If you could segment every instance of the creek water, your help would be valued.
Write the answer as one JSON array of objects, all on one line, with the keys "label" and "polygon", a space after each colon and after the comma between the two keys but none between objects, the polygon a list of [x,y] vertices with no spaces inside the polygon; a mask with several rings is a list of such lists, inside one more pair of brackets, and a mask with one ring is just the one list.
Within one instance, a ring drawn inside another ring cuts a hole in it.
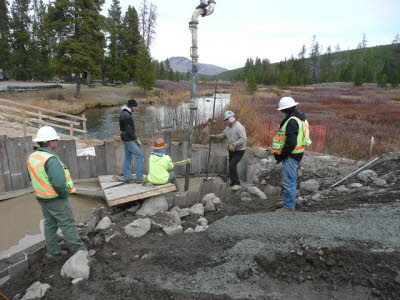
[{"label": "creek water", "polygon": [[[1,259],[44,240],[43,227],[43,217],[41,208],[33,193],[6,200],[0,201],[0,259]],[[86,197],[75,195],[71,195],[70,200],[77,224],[87,219],[92,211],[106,203],[100,198],[90,197]]]},{"label": "creek water", "polygon": [[[185,129],[189,121],[189,114],[188,103],[181,103],[175,106],[156,105],[144,106],[139,106],[139,108],[134,114],[135,125],[139,133],[139,136],[148,135],[162,131],[167,128],[171,130],[176,130]],[[88,135],[93,136],[99,139],[106,139],[120,134],[119,127],[119,118],[120,106],[112,106],[114,107],[93,108],[86,110],[85,114],[88,120],[87,125]],[[198,108],[195,120],[196,124],[200,124],[206,122],[208,118],[212,116],[214,96],[202,97],[196,99]],[[230,101],[230,94],[216,94],[216,100],[215,111],[216,115],[222,113]]]}]

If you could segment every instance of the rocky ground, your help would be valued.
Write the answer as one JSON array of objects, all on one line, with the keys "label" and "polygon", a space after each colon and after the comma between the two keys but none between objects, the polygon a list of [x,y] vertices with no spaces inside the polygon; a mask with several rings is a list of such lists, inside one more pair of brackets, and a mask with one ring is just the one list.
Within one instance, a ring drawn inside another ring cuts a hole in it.
[{"label": "rocky ground", "polygon": [[[65,274],[67,257],[51,262],[44,260],[38,263],[3,293],[11,298],[18,294],[22,297],[30,286],[36,282],[48,285],[38,287],[46,299],[400,299],[400,153],[384,156],[354,176],[334,188],[330,186],[359,167],[360,163],[329,157],[308,156],[303,160],[299,185],[299,206],[297,212],[275,212],[280,197],[279,167],[266,157],[258,166],[253,179],[257,188],[248,184],[239,192],[228,192],[221,199],[213,195],[206,195],[201,204],[186,208],[169,208],[163,196],[147,200],[141,205],[121,207],[117,210],[104,212],[105,218],[97,225],[97,229],[87,230],[88,224],[80,229],[88,234],[83,238],[88,248],[96,250],[96,254],[89,259],[86,254],[78,264],[87,273],[69,276]],[[88,279],[72,283],[72,278],[87,275]]]}]

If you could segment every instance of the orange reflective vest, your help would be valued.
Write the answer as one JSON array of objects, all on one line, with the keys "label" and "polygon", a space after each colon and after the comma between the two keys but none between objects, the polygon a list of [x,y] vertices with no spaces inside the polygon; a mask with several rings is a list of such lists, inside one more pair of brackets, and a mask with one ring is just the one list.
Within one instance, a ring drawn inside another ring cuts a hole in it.
[{"label": "orange reflective vest", "polygon": [[[29,156],[27,160],[28,171],[30,176],[32,187],[37,197],[44,199],[51,199],[56,198],[59,196],[58,194],[51,185],[47,174],[45,169],[45,165],[48,159],[55,156],[58,160],[58,157],[50,153],[42,151],[36,151]],[[76,190],[72,181],[70,173],[66,166],[60,161],[63,167],[66,178],[66,185],[70,193],[74,193]]]}]

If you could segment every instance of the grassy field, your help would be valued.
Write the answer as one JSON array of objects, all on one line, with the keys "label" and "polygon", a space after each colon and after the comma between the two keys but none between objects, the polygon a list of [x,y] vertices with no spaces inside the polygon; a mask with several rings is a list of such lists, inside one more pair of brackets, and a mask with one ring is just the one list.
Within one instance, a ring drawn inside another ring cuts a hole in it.
[{"label": "grassy field", "polygon": [[357,159],[368,159],[370,155],[370,149],[371,137],[374,137],[375,142],[371,156],[376,156],[386,152],[399,151],[400,143],[400,89],[384,90],[385,89],[349,88],[327,88],[297,87],[290,90],[284,90],[268,87],[263,87],[254,96],[242,96],[243,105],[236,105],[239,109],[247,106],[256,107],[258,119],[272,120],[279,123],[283,116],[276,110],[281,96],[291,96],[301,104],[297,107],[305,113],[311,125],[323,125],[328,126],[328,130],[325,148],[326,153]]}]

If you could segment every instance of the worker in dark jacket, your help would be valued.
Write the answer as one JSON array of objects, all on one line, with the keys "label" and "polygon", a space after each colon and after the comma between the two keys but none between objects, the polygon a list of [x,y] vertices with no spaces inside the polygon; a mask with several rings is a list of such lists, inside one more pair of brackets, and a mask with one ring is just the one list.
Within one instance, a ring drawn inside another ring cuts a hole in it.
[{"label": "worker in dark jacket", "polygon": [[[136,182],[137,183],[143,183],[143,177],[144,157],[140,149],[141,143],[136,134],[135,126],[132,115],[133,111],[137,109],[138,105],[137,101],[133,99],[130,99],[127,104],[122,107],[120,112],[119,121],[121,136],[125,148],[124,169],[123,173],[124,181],[128,183]],[[133,179],[131,173],[131,165],[132,155],[134,155],[136,159],[136,180]]]},{"label": "worker in dark jacket", "polygon": [[312,143],[309,137],[309,126],[304,114],[295,107],[299,104],[290,97],[284,97],[280,100],[278,110],[285,114],[285,116],[280,125],[280,129],[273,139],[272,151],[274,152],[275,158],[278,163],[282,162],[282,184],[284,189],[283,210],[295,211],[297,180],[297,173],[306,147]]},{"label": "worker in dark jacket", "polygon": [[54,129],[49,126],[44,126],[39,129],[36,137],[32,142],[36,142],[40,145],[35,152],[31,154],[27,160],[28,170],[33,190],[40,205],[44,216],[44,232],[47,251],[47,258],[54,258],[58,257],[63,253],[60,249],[57,231],[59,227],[68,243],[69,248],[72,254],[80,250],[87,251],[80,238],[76,228],[74,218],[69,199],[69,194],[76,191],[69,172],[65,165],[61,162],[59,157],[54,151],[57,147],[59,137]]}]

